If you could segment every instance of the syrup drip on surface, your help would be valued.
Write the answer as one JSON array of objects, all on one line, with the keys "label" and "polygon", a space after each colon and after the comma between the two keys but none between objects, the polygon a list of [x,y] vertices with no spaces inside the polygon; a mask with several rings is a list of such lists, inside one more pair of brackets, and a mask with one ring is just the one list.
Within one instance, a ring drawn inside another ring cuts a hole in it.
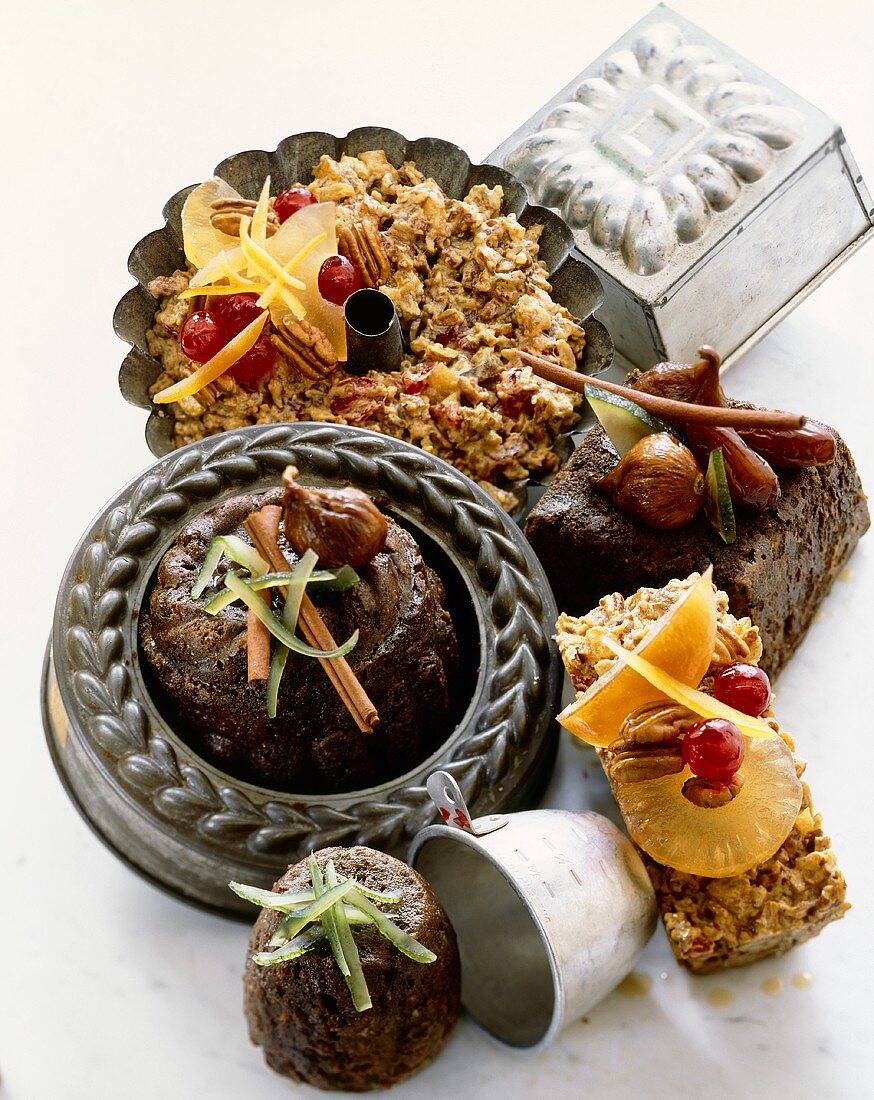
[{"label": "syrup drip on surface", "polygon": [[761,988],[763,992],[771,996],[777,996],[783,991],[783,983],[781,978],[777,976],[773,976],[764,980],[761,984]]},{"label": "syrup drip on surface", "polygon": [[625,996],[632,997],[639,997],[644,996],[649,993],[652,985],[652,980],[648,975],[635,972],[630,972],[617,987],[617,992]]},{"label": "syrup drip on surface", "polygon": [[707,997],[709,1004],[715,1008],[725,1008],[731,1005],[734,1000],[734,994],[731,990],[721,987],[717,987],[710,991]]},{"label": "syrup drip on surface", "polygon": [[801,971],[793,975],[791,980],[794,987],[801,990],[809,988],[813,982],[812,976],[809,972]]}]

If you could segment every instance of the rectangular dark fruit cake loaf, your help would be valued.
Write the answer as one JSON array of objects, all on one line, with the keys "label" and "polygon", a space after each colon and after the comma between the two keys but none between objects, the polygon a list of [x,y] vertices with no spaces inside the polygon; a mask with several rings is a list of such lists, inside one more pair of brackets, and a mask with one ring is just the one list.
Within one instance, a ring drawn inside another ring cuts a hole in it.
[{"label": "rectangular dark fruit cake loaf", "polygon": [[835,460],[829,465],[780,470],[781,496],[774,507],[762,513],[737,510],[737,540],[727,546],[702,513],[678,530],[659,530],[642,524],[615,506],[594,484],[616,465],[617,457],[601,427],[593,428],[531,512],[525,531],[547,574],[559,605],[573,615],[594,606],[605,591],[629,594],[642,586],[662,586],[672,577],[685,576],[713,562],[715,585],[727,593],[734,614],[749,617],[758,625],[764,649],[763,667],[774,676],[785,664],[805,634],[818,607],[870,522],[866,498],[851,454],[836,432]]}]

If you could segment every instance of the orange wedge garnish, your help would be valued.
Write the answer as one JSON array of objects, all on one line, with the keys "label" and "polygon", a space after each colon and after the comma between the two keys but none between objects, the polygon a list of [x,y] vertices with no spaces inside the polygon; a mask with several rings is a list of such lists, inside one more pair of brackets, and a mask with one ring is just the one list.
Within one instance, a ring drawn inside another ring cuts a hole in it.
[{"label": "orange wedge garnish", "polygon": [[[633,651],[683,684],[696,688],[710,665],[716,636],[716,595],[712,583],[712,566],[708,569],[656,623]],[[618,737],[620,728],[627,715],[644,704],[669,697],[626,663],[618,662],[558,715],[559,722],[576,736],[594,746],[605,747]]]}]

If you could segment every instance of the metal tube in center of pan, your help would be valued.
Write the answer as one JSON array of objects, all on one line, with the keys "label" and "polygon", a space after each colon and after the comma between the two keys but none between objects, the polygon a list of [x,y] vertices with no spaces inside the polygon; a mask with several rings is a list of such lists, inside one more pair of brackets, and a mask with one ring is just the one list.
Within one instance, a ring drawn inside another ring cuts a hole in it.
[{"label": "metal tube in center of pan", "polygon": [[399,321],[392,301],[378,290],[365,288],[352,293],[345,303],[344,312],[347,342],[347,371],[358,374],[373,370],[390,372],[398,369],[403,355],[403,339]]}]

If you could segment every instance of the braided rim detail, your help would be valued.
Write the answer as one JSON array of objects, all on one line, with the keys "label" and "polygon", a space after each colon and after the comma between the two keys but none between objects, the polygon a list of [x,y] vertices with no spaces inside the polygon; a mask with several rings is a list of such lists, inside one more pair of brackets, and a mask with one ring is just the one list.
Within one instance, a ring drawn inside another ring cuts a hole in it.
[{"label": "braided rim detail", "polygon": [[365,489],[382,492],[446,546],[447,534],[455,562],[478,597],[485,635],[475,706],[433,766],[451,771],[477,815],[501,808],[500,785],[512,793],[513,777],[527,773],[548,734],[560,679],[550,637],[556,614],[546,578],[518,528],[484,492],[450,466],[412,446],[368,431],[333,425],[291,424],[248,428],[199,441],[168,456],[119,493],[84,537],[67,568],[56,606],[53,652],[61,695],[71,726],[109,784],[185,842],[226,850],[267,863],[326,844],[362,844],[382,848],[398,846],[433,818],[433,806],[424,787],[424,772],[411,784],[383,785],[378,797],[336,806],[337,797],[301,800],[239,782],[206,764],[183,759],[193,754],[163,723],[155,709],[139,700],[136,614],[154,567],[192,513],[277,476],[290,461],[310,476],[350,481]]}]

